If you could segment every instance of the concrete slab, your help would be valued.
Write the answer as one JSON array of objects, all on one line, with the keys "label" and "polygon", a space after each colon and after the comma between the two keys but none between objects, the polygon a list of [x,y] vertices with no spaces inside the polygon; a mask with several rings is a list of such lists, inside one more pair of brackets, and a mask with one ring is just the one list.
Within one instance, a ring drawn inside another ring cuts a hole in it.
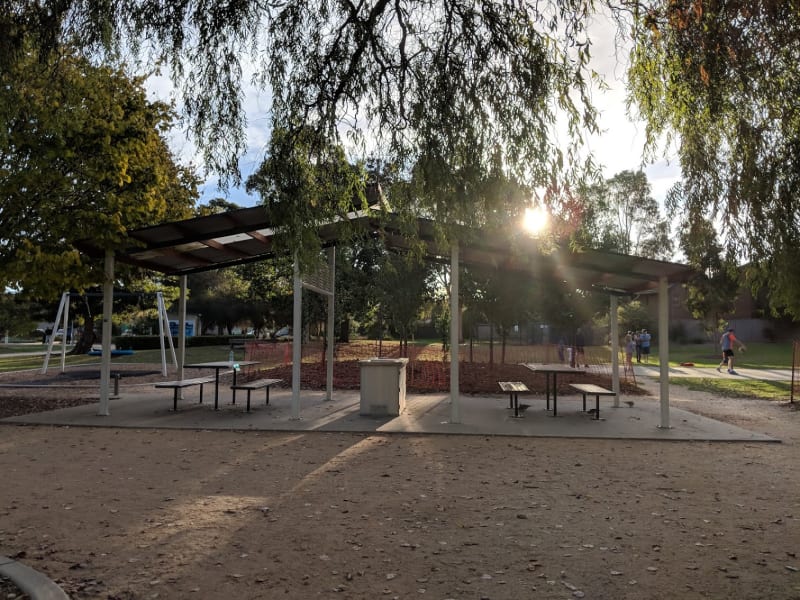
[{"label": "concrete slab", "polygon": [[378,418],[359,415],[360,400],[359,391],[336,391],[333,400],[325,401],[323,392],[302,391],[300,419],[291,419],[291,390],[273,389],[268,406],[254,394],[251,413],[244,413],[242,399],[234,406],[226,400],[220,399],[220,410],[214,412],[212,403],[197,404],[197,394],[187,394],[187,399],[180,401],[178,412],[171,411],[172,399],[161,392],[123,394],[122,398],[110,400],[110,416],[97,416],[98,404],[93,404],[4,419],[0,423],[106,427],[196,429],[211,430],[249,430],[410,433],[658,440],[777,442],[774,438],[676,408],[671,406],[671,429],[660,429],[660,404],[654,397],[636,397],[631,407],[625,403],[614,409],[612,399],[601,399],[600,421],[581,411],[581,398],[577,395],[559,396],[559,416],[554,418],[545,408],[544,398],[538,396],[520,397],[520,402],[529,406],[517,420],[508,406],[508,395],[461,396],[461,423],[450,423],[450,399],[448,394],[407,395],[407,408],[400,416]]}]

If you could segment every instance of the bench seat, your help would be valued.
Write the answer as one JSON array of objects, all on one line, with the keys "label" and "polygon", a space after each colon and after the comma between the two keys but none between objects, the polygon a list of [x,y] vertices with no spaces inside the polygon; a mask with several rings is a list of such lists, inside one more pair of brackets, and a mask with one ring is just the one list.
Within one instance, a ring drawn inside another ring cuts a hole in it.
[{"label": "bench seat", "polygon": [[596,399],[595,414],[594,418],[598,421],[600,412],[599,407],[599,400],[600,396],[616,396],[615,392],[594,384],[575,384],[571,383],[570,386],[578,391],[582,394],[583,402],[583,411],[586,412],[586,398],[587,394],[594,394]]},{"label": "bench seat", "polygon": [[157,388],[169,388],[173,389],[173,410],[177,411],[178,390],[199,385],[200,387],[200,398],[199,403],[203,403],[203,386],[208,383],[215,383],[215,377],[211,376],[205,376],[207,377],[202,377],[186,379],[174,381],[157,382],[153,385]]},{"label": "bench seat", "polygon": [[518,398],[519,393],[530,392],[529,388],[523,382],[515,381],[500,381],[498,384],[501,390],[509,394],[509,408],[514,408],[514,418],[520,418]]},{"label": "bench seat", "polygon": [[246,411],[250,413],[250,397],[252,391],[264,388],[266,391],[266,400],[265,404],[269,405],[269,399],[270,387],[279,383],[282,382],[282,379],[264,379],[242,382],[241,382],[231,386],[232,391],[242,390],[247,391],[247,404]]}]

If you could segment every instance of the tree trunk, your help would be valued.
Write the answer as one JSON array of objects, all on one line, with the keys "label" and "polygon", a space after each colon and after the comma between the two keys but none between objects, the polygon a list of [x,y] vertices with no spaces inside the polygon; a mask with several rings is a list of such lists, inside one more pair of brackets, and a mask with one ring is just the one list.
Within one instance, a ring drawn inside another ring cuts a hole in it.
[{"label": "tree trunk", "polygon": [[339,328],[338,342],[343,343],[349,343],[350,323],[349,317],[346,317],[340,321]]},{"label": "tree trunk", "polygon": [[494,324],[490,321],[489,328],[489,334],[490,332],[489,341],[489,364],[492,365],[494,364]]},{"label": "tree trunk", "polygon": [[[71,355],[83,355],[89,352],[96,339],[96,334],[94,328],[94,322],[87,299],[84,297],[82,302],[78,303],[76,310],[77,314],[82,318],[83,323],[82,332],[79,338],[76,339],[75,344],[70,352]],[[75,336],[74,330],[72,335]]]}]

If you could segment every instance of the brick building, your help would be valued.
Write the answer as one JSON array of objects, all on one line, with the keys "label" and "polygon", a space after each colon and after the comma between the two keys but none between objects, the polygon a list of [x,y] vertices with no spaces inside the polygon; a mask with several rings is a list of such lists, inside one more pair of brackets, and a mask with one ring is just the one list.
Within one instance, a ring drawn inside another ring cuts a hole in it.
[{"label": "brick building", "polygon": [[[739,337],[750,342],[786,341],[795,338],[800,330],[797,324],[790,324],[770,318],[769,311],[766,301],[756,298],[748,287],[742,286],[739,291],[732,313],[726,319],[729,324],[735,327]],[[671,326],[671,338],[680,343],[697,343],[709,341],[709,334],[704,331],[703,322],[693,318],[687,307],[687,291],[684,285],[674,284],[669,287],[669,314]],[[641,293],[637,298],[647,309],[654,322],[657,318],[657,293]],[[712,336],[716,339],[717,335],[715,332]]]}]

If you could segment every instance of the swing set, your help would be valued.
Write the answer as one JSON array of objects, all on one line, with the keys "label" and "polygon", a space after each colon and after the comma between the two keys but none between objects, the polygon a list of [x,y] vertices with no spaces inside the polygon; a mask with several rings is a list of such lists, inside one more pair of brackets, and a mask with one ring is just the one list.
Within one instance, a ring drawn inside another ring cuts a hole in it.
[{"label": "swing set", "polygon": [[[167,340],[173,364],[178,368],[178,363],[169,326],[169,321],[162,292],[155,292],[157,306],[161,355],[162,375],[167,376],[167,360],[165,338]],[[66,332],[68,331],[70,298],[97,295],[101,294],[76,294],[64,291],[61,298],[53,328],[54,333],[62,326],[64,333],[61,346],[61,373],[65,373],[66,361]],[[56,335],[50,335],[41,373],[46,375],[56,336]],[[115,293],[114,297],[131,296],[144,297],[153,293]],[[132,354],[132,350],[118,351],[109,348],[111,355]],[[103,353],[93,350],[88,354],[99,357]]]}]

